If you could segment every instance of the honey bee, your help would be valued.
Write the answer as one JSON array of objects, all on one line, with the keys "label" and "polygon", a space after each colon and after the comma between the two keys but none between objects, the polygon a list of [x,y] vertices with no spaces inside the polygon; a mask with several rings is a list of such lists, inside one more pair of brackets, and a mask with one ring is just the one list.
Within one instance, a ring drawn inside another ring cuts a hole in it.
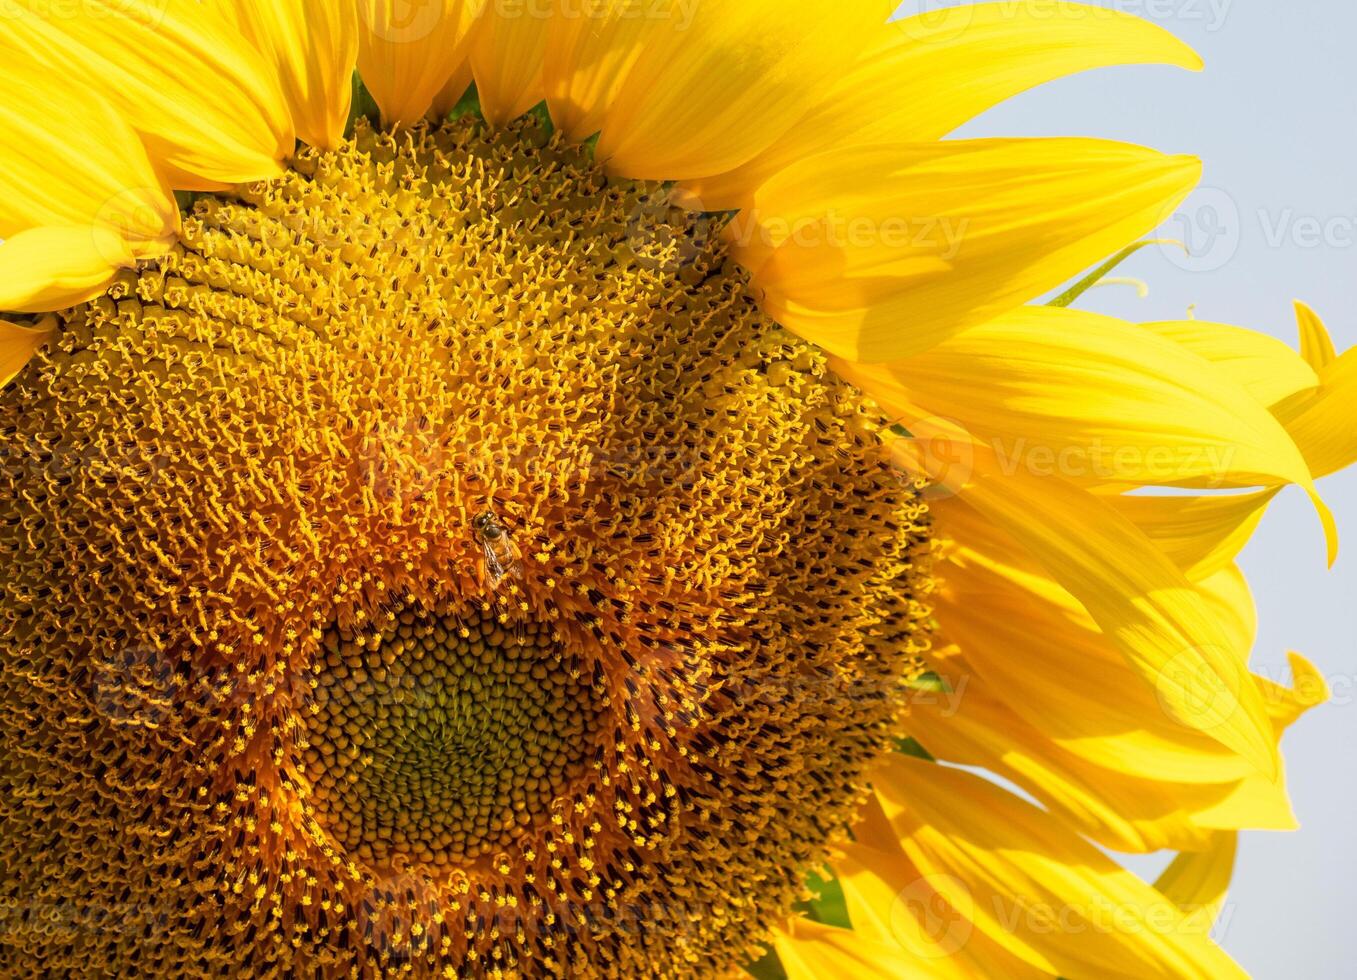
[{"label": "honey bee", "polygon": [[483,570],[487,583],[492,590],[497,590],[505,578],[522,578],[522,565],[518,550],[509,534],[492,511],[485,511],[472,520],[472,528],[483,552]]}]

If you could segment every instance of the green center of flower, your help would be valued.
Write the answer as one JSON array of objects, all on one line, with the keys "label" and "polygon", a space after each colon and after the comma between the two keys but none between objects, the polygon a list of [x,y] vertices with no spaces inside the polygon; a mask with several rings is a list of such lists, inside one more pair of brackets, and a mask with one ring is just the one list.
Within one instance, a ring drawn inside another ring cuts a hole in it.
[{"label": "green center of flower", "polygon": [[314,667],[315,693],[307,726],[306,768],[315,785],[314,802],[328,829],[351,852],[380,868],[408,863],[447,869],[510,846],[544,812],[548,803],[585,770],[592,746],[599,699],[549,626],[532,621],[505,625],[492,613],[436,616],[406,611],[387,632],[345,637],[334,629],[324,638],[325,655]]}]

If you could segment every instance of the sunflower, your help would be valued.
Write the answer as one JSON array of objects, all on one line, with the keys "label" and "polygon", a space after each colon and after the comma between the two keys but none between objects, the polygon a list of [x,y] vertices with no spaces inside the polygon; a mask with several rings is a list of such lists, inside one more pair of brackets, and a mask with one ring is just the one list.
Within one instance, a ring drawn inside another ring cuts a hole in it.
[{"label": "sunflower", "polygon": [[[1357,459],[1350,419],[1357,373],[1303,306],[1300,350],[1229,324],[1124,322],[1072,309],[1071,301],[1167,216],[1198,179],[1197,161],[1100,140],[942,140],[986,107],[1050,79],[1112,63],[1200,64],[1165,31],[1123,14],[1062,3],[987,3],[891,21],[891,3],[748,0],[217,0],[19,0],[7,9],[0,57],[0,439],[0,950],[9,976],[549,976],[1222,977],[1240,973],[1209,936],[1230,877],[1239,829],[1293,827],[1277,754],[1282,730],[1327,694],[1315,668],[1296,654],[1289,689],[1249,673],[1254,607],[1234,559],[1282,487],[1300,485],[1335,535],[1313,481]],[[1181,852],[1152,887],[1107,853]],[[1050,306],[1037,301],[1114,255]]]}]

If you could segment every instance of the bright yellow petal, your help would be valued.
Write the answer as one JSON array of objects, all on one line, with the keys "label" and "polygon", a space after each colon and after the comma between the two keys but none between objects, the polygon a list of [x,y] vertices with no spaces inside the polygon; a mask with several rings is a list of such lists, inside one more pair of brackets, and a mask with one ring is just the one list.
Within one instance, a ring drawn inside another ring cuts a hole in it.
[{"label": "bright yellow petal", "polygon": [[208,189],[275,176],[281,171],[280,161],[293,152],[295,139],[287,107],[274,70],[220,13],[194,0],[87,0],[74,16],[42,16],[25,8],[50,11],[50,5],[24,0],[8,21],[0,47],[38,61],[65,78],[84,83],[107,99],[144,138],[152,159],[175,188]]},{"label": "bright yellow petal", "polygon": [[1287,345],[1268,335],[1237,326],[1199,321],[1177,321],[1142,324],[1143,328],[1183,346],[1211,362],[1262,405],[1270,406],[1301,391],[1315,388],[1319,382],[1315,371]]},{"label": "bright yellow petal", "polygon": [[929,414],[954,420],[993,448],[1002,471],[1055,476],[1076,482],[1212,487],[1246,487],[1292,483],[1312,487],[1307,463],[1285,430],[1267,410],[1225,374],[1174,341],[1149,335],[1137,325],[1079,310],[1034,306],[1019,308],[995,320],[954,335],[929,350],[886,367],[839,364],[836,368],[869,393],[901,390]]},{"label": "bright yellow petal", "polygon": [[318,148],[334,149],[342,142],[352,99],[352,76],[357,60],[358,32],[357,10],[353,5],[325,0],[218,0],[221,6],[244,36],[252,42],[279,77],[298,138]]},{"label": "bright yellow petal", "polygon": [[475,29],[470,52],[470,58],[484,117],[493,126],[503,125],[543,101],[542,65],[551,19],[545,16],[539,0],[501,0],[491,6]]},{"label": "bright yellow petal", "polygon": [[774,946],[789,980],[823,980],[835,977],[870,977],[885,980],[917,980],[934,976],[924,965],[905,961],[892,947],[871,942],[853,931],[820,924],[804,919],[791,919],[784,928],[774,930]]},{"label": "bright yellow petal", "polygon": [[1350,349],[1340,356],[1330,359],[1323,338],[1328,338],[1323,326],[1308,308],[1297,304],[1303,346],[1308,343],[1310,364],[1322,363],[1318,369],[1320,387],[1313,391],[1299,393],[1273,407],[1273,411],[1302,450],[1316,478],[1331,474],[1357,461],[1357,425],[1352,424],[1357,415],[1357,348]]},{"label": "bright yellow petal", "polygon": [[1193,920],[1208,929],[1212,927],[1224,905],[1233,872],[1237,852],[1238,834],[1232,831],[1215,833],[1205,850],[1181,853],[1156,880],[1155,887]]},{"label": "bright yellow petal", "polygon": [[380,108],[384,120],[409,126],[421,120],[450,78],[466,61],[472,28],[487,4],[482,0],[359,0],[359,48],[358,65],[362,78]]},{"label": "bright yellow petal", "polygon": [[1273,489],[1247,494],[1219,494],[1204,496],[1120,496],[1109,501],[1119,512],[1144,532],[1154,544],[1195,582],[1230,566],[1251,537],[1278,491]]},{"label": "bright yellow petal", "polygon": [[[46,226],[18,232],[0,244],[0,312],[45,312],[65,309],[85,301],[104,291],[119,269],[131,265],[134,260],[124,240],[115,230],[105,226]],[[22,345],[13,349],[21,352]]]},{"label": "bright yellow petal", "polygon": [[1328,367],[1337,357],[1334,345],[1326,327],[1316,313],[1305,303],[1296,300],[1294,305],[1297,318],[1300,337],[1301,355],[1314,371],[1319,372]]},{"label": "bright yellow petal", "polygon": [[639,16],[634,0],[599,0],[585,6],[578,16],[557,16],[551,26],[543,63],[543,83],[553,123],[572,139],[582,140],[598,132],[627,75],[654,33],[673,28],[673,23],[691,16],[691,10],[680,3],[655,4],[645,16]]},{"label": "bright yellow petal", "polygon": [[619,36],[623,62],[632,62],[624,82],[615,88],[603,78],[598,83],[603,91],[616,93],[604,111],[597,156],[615,172],[639,179],[690,179],[720,173],[743,164],[787,131],[819,98],[827,83],[847,70],[873,38],[882,36],[895,3],[867,0],[847,4],[825,0],[707,0],[694,4],[675,0],[656,8],[664,14],[646,34],[645,48],[633,54],[625,50],[635,39]]},{"label": "bright yellow petal", "polygon": [[136,256],[160,254],[169,246],[178,227],[179,213],[172,196],[156,173],[137,134],[105,100],[89,92],[54,83],[46,70],[19,62],[0,66],[0,190],[0,239],[33,227],[106,225],[123,233]]},{"label": "bright yellow petal", "polygon": [[[0,320],[0,389],[4,388],[24,367],[34,354],[53,334],[56,326],[55,321],[39,326],[27,327],[5,320]],[[4,245],[0,245],[0,278],[4,275],[3,268]]]},{"label": "bright yellow petal", "polygon": [[[1292,829],[1296,824],[1284,786],[1265,783],[1271,792],[1238,793],[1238,782],[1216,776],[1204,782],[1177,783],[1158,773],[1130,774],[1121,769],[1104,767],[1078,754],[1080,747],[1059,744],[1009,710],[1016,692],[982,683],[977,677],[952,704],[942,699],[918,699],[905,721],[907,729],[934,757],[947,762],[986,769],[1021,787],[1083,835],[1116,850],[1145,853],[1165,849],[1196,849],[1209,845],[1211,832],[1197,822],[1197,814],[1205,814],[1214,825],[1223,822],[1232,827],[1279,830]],[[1051,679],[1044,664],[1027,662],[1027,668]],[[955,673],[942,664],[939,675],[950,679]]]},{"label": "bright yellow petal", "polygon": [[1037,968],[1062,976],[1170,976],[1208,980],[1245,974],[1168,900],[1045,813],[976,775],[896,754],[886,761],[876,775],[876,794],[899,839],[900,848],[954,906],[973,907],[976,925],[1014,954]]},{"label": "bright yellow petal", "polygon": [[987,464],[980,464],[962,492],[966,503],[1007,533],[1077,599],[1145,681],[1152,685],[1166,714],[1180,724],[1210,736],[1243,756],[1270,778],[1276,777],[1280,763],[1261,694],[1250,681],[1234,647],[1237,640],[1197,587],[1132,524],[1105,501],[1062,480],[1021,474],[1000,476]]},{"label": "bright yellow petal", "polygon": [[917,965],[917,976],[934,976],[951,980],[974,980],[981,977],[1002,977],[1006,980],[1036,980],[1050,976],[1013,955],[973,926],[973,909],[953,907],[897,846],[892,835],[885,850],[858,843],[845,844],[832,866],[842,888],[854,933],[868,941],[899,950],[897,955]]},{"label": "bright yellow petal", "polygon": [[769,148],[736,170],[684,186],[685,195],[707,211],[741,207],[753,192],[775,174],[802,159],[832,147],[888,142],[926,142],[938,139],[986,109],[1021,92],[1060,77],[1108,64],[1165,63],[1198,70],[1201,61],[1187,46],[1162,29],[1140,18],[1072,3],[1023,0],[1019,2],[985,3],[938,9],[890,24],[850,71],[833,81],[814,108]]},{"label": "bright yellow petal", "polygon": [[874,362],[890,361],[923,351],[947,337],[1009,311],[1045,293],[1161,223],[1196,182],[1201,166],[1193,158],[1164,156],[1139,147],[1095,140],[1040,139],[1036,140],[982,140],[884,146],[829,152],[795,163],[757,191],[752,209],[735,216],[727,231],[737,258],[748,267],[770,317],[844,359]]}]

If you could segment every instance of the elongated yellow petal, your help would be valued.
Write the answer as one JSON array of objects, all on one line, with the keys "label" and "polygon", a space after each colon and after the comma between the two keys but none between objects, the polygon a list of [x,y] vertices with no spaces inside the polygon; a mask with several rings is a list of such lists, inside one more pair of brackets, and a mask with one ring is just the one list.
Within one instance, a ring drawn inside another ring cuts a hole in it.
[{"label": "elongated yellow petal", "polygon": [[1300,338],[1301,355],[1315,372],[1323,371],[1337,356],[1332,340],[1325,326],[1314,310],[1304,303],[1297,300],[1294,305],[1298,323]]},{"label": "elongated yellow petal", "polygon": [[751,211],[737,215],[727,229],[737,258],[748,267],[769,315],[800,335],[849,360],[883,362],[908,356],[1036,298],[1159,224],[1196,181],[1201,167],[1193,158],[1164,156],[1139,147],[1094,140],[984,140],[880,146],[820,154],[792,165],[757,191]]},{"label": "elongated yellow petal", "polygon": [[409,126],[421,120],[450,78],[466,61],[472,28],[487,5],[483,0],[358,0],[359,44],[358,68],[386,121]]},{"label": "elongated yellow petal", "polygon": [[1320,383],[1314,369],[1284,343],[1265,334],[1237,326],[1199,321],[1177,321],[1142,324],[1143,328],[1183,346],[1211,362],[1264,406],[1271,406],[1301,391],[1314,388]]},{"label": "elongated yellow petal", "polygon": [[894,980],[914,980],[938,975],[928,971],[927,964],[909,962],[891,947],[868,940],[850,930],[833,927],[798,918],[789,921],[785,927],[774,931],[774,945],[789,980],[824,980],[829,977],[861,976]]},{"label": "elongated yellow petal", "polygon": [[627,75],[654,33],[673,29],[693,16],[697,7],[679,2],[652,3],[644,11],[632,0],[561,0],[568,14],[553,19],[543,62],[543,85],[554,124],[573,139],[584,139],[598,132]]},{"label": "elongated yellow petal", "polygon": [[[19,232],[0,244],[0,312],[45,312],[65,309],[90,299],[104,290],[120,268],[130,266],[134,260],[123,238],[112,227],[96,226],[44,226]],[[11,348],[16,352],[23,351],[21,345]]]},{"label": "elongated yellow petal", "polygon": [[541,102],[545,95],[542,80],[542,65],[551,19],[546,16],[539,0],[499,0],[484,14],[474,33],[470,51],[470,59],[480,98],[482,113],[490,125],[502,125]]},{"label": "elongated yellow petal", "polygon": [[871,942],[898,950],[897,956],[918,965],[918,975],[974,980],[981,977],[1028,978],[1036,980],[1050,976],[1007,951],[974,926],[972,909],[954,908],[897,846],[892,834],[883,850],[857,843],[845,844],[832,865],[843,891],[854,933]]},{"label": "elongated yellow petal", "polygon": [[964,490],[965,502],[1006,532],[1078,600],[1144,680],[1152,685],[1166,714],[1180,724],[1210,736],[1239,753],[1271,779],[1278,773],[1278,756],[1261,695],[1250,680],[1235,650],[1235,638],[1202,594],[1146,536],[1105,501],[1062,480],[1024,475],[999,476],[989,463],[981,463]]},{"label": "elongated yellow petal", "polygon": [[1205,496],[1120,496],[1109,501],[1119,512],[1139,528],[1192,580],[1198,581],[1229,566],[1248,542],[1278,491],[1274,489],[1247,494],[1220,494]]},{"label": "elongated yellow petal", "polygon": [[1096,67],[1115,64],[1162,63],[1198,70],[1201,61],[1187,46],[1162,29],[1136,17],[1073,3],[1022,0],[1018,2],[984,3],[935,10],[891,24],[850,70],[827,86],[819,103],[770,147],[736,170],[688,183],[681,190],[706,211],[741,207],[753,192],[775,174],[802,159],[830,148],[886,142],[925,142],[938,139],[986,109],[1021,92],[1057,78]]},{"label": "elongated yellow petal", "polygon": [[[846,4],[822,0],[705,0],[694,4],[675,0],[661,11],[679,10],[679,16],[663,16],[647,31],[644,49],[621,56],[631,67],[603,113],[597,154],[613,171],[641,179],[689,179],[723,172],[747,162],[790,128],[818,98],[827,83],[847,70],[874,36],[882,36],[895,3],[869,0]],[[633,39],[618,38],[624,49]],[[604,92],[614,88],[601,79]]]},{"label": "elongated yellow petal", "polygon": [[1155,887],[1196,923],[1210,929],[1224,906],[1233,872],[1237,850],[1238,834],[1232,831],[1214,833],[1208,847],[1203,850],[1181,853],[1156,880]]},{"label": "elongated yellow petal", "polygon": [[167,248],[178,226],[179,213],[170,192],[155,171],[137,134],[105,100],[92,93],[55,82],[43,68],[20,61],[0,65],[0,186],[0,238],[37,226],[108,225],[123,234],[136,255],[157,254]]},{"label": "elongated yellow petal", "polygon": [[342,142],[352,99],[352,74],[357,61],[358,33],[357,9],[354,5],[326,0],[218,0],[224,10],[244,36],[250,40],[279,77],[298,138],[324,149],[334,149]]},{"label": "elongated yellow petal", "polygon": [[1062,976],[1169,976],[1207,980],[1245,975],[1196,925],[1181,915],[1171,902],[1043,812],[976,775],[896,754],[877,771],[876,792],[904,852],[954,906],[970,904],[978,927],[1034,967]]},{"label": "elongated yellow petal", "polygon": [[[4,388],[23,368],[35,353],[54,333],[55,322],[33,327],[22,326],[7,320],[0,320],[0,389]],[[0,276],[4,276],[3,267],[4,246],[0,243]]]},{"label": "elongated yellow petal", "polygon": [[84,83],[105,97],[142,135],[153,161],[175,188],[208,189],[275,176],[296,145],[290,118],[275,72],[219,11],[192,0],[87,0],[73,16],[50,17],[50,5],[23,0],[7,23],[0,48],[38,61],[60,76]]},{"label": "elongated yellow petal", "polygon": [[868,392],[888,391],[894,383],[932,415],[953,419],[991,445],[1003,471],[1058,476],[1071,481],[1208,487],[1292,484],[1312,486],[1306,462],[1282,425],[1241,387],[1193,352],[1129,323],[1079,310],[1027,306],[951,337],[927,351],[885,367],[844,364],[839,368]]},{"label": "elongated yellow petal", "polygon": [[[938,760],[987,769],[1024,789],[1086,836],[1112,849],[1131,852],[1149,852],[1165,849],[1197,849],[1209,845],[1211,832],[1197,822],[1197,814],[1209,814],[1210,821],[1236,827],[1277,830],[1294,829],[1295,821],[1284,787],[1267,783],[1270,792],[1238,793],[1235,781],[1214,776],[1203,782],[1174,783],[1164,773],[1131,773],[1092,762],[1079,754],[1080,746],[1060,745],[1009,709],[1015,693],[974,679],[954,702],[921,698],[904,721],[908,729]],[[1027,662],[1027,669],[1046,675],[1046,665]],[[945,664],[938,670],[945,679],[953,676]]]}]

